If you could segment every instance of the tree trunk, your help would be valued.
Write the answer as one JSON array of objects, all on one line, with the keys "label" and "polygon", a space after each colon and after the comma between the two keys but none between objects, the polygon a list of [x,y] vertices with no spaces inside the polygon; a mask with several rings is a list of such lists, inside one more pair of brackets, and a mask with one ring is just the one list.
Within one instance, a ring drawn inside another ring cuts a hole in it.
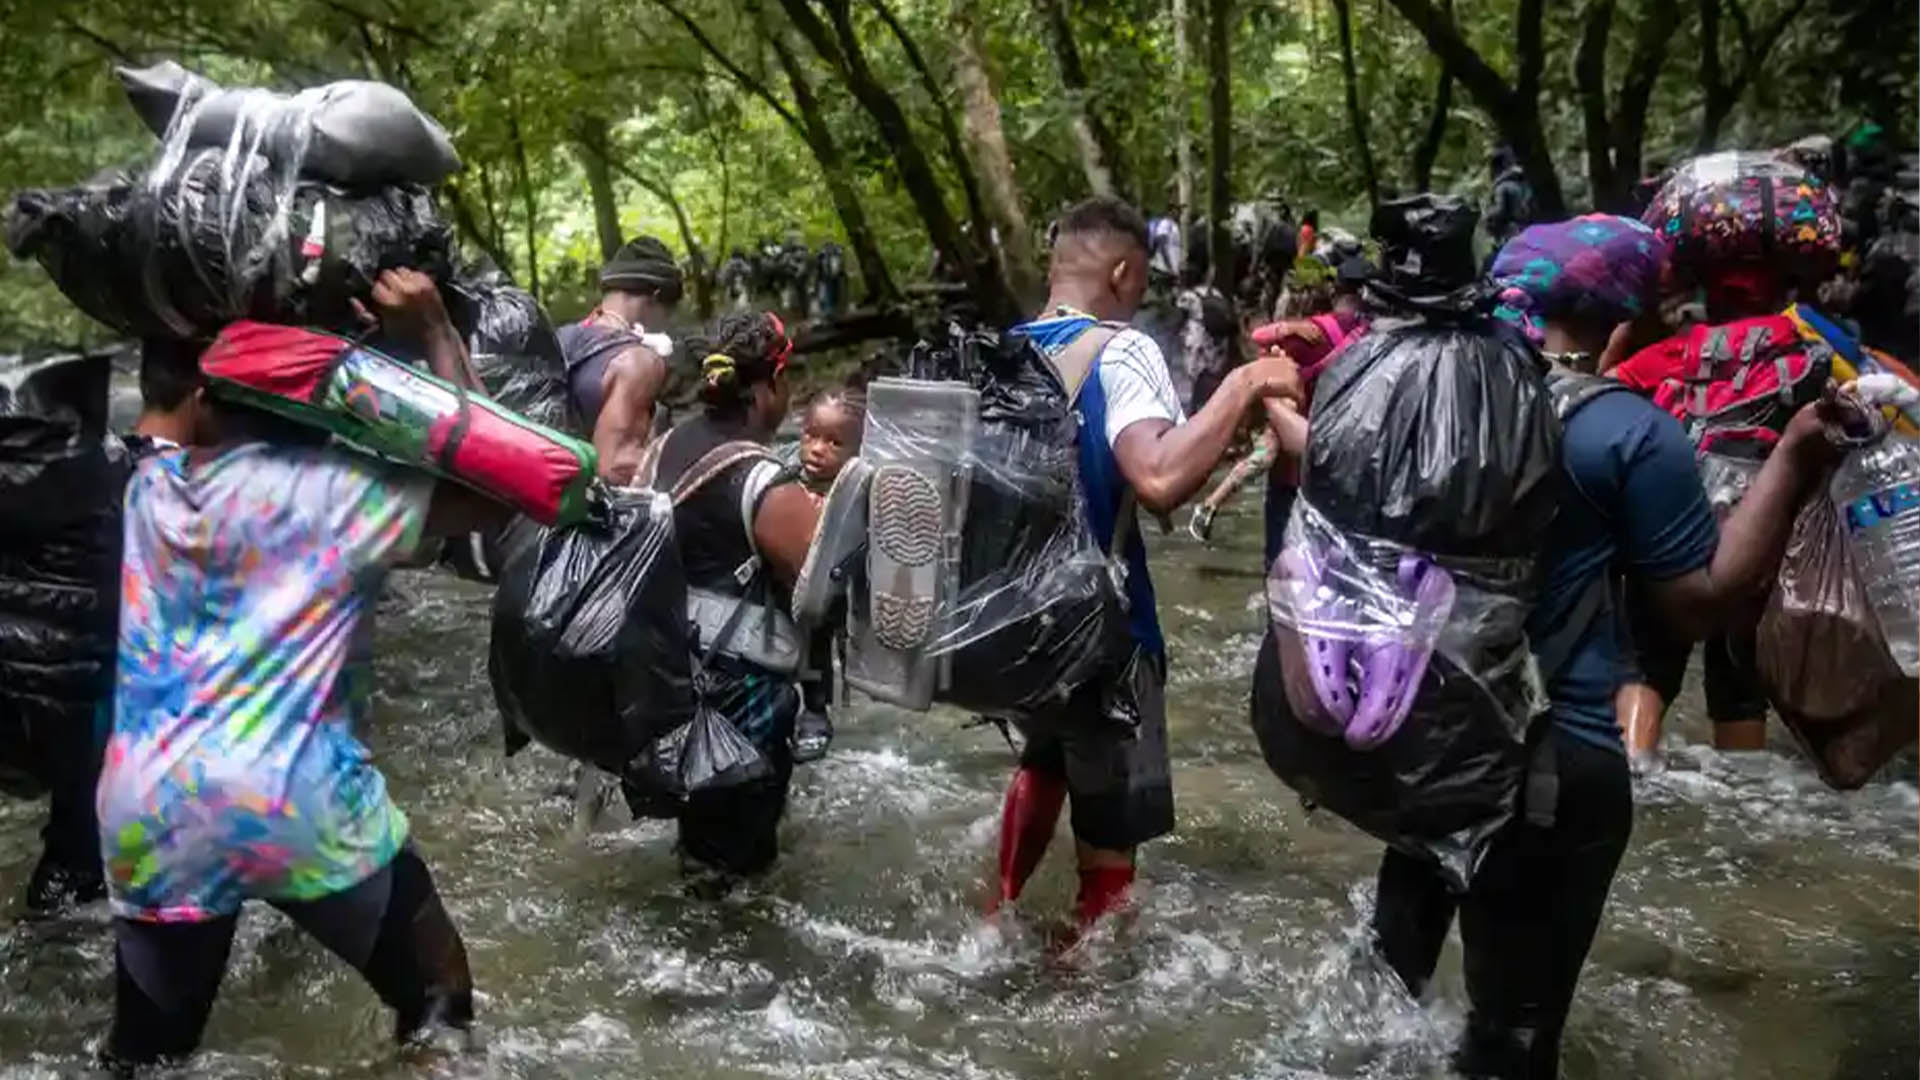
[{"label": "tree trunk", "polygon": [[1233,280],[1234,263],[1230,235],[1231,199],[1231,53],[1230,40],[1232,0],[1208,0],[1209,114],[1211,133],[1209,216],[1211,225],[1210,252],[1214,285],[1224,295],[1233,297],[1236,284]]},{"label": "tree trunk", "polygon": [[1096,111],[1090,85],[1074,38],[1065,0],[1037,0],[1038,7],[1072,112],[1070,124],[1090,188],[1095,195],[1126,195],[1127,187],[1120,147]]},{"label": "tree trunk", "polygon": [[892,155],[902,184],[928,232],[930,240],[972,289],[971,298],[989,322],[1006,327],[1023,316],[995,261],[982,256],[979,247],[958,226],[945,203],[939,183],[900,104],[871,71],[851,19],[848,0],[823,0],[833,27],[830,32],[807,0],[780,0],[794,24],[824,61],[842,76],[849,90],[874,122]]},{"label": "tree trunk", "polygon": [[528,262],[528,291],[538,302],[543,298],[539,272],[539,235],[537,194],[533,185],[519,119],[517,98],[510,113],[510,131],[515,157],[526,227],[525,232]]},{"label": "tree trunk", "polygon": [[1174,38],[1174,97],[1173,104],[1176,150],[1176,212],[1183,253],[1192,243],[1191,229],[1194,206],[1192,143],[1189,128],[1191,113],[1188,96],[1190,43],[1188,0],[1172,0],[1172,11]]},{"label": "tree trunk", "polygon": [[1591,201],[1595,209],[1610,211],[1618,209],[1614,201],[1618,188],[1614,174],[1612,133],[1608,117],[1605,57],[1614,11],[1614,0],[1590,0],[1582,21],[1582,31],[1574,63],[1574,72],[1582,109],[1584,136]]},{"label": "tree trunk", "polygon": [[866,302],[883,306],[898,303],[900,296],[865,217],[864,210],[837,145],[823,119],[810,86],[796,58],[777,32],[767,32],[763,35],[777,56],[795,99],[792,110],[761,81],[735,63],[689,16],[669,0],[653,0],[654,4],[676,19],[696,42],[741,88],[756,96],[800,137],[814,158],[860,271]]},{"label": "tree trunk", "polygon": [[1430,48],[1453,73],[1512,148],[1532,188],[1535,206],[1542,220],[1556,220],[1566,216],[1565,200],[1543,127],[1539,106],[1539,81],[1544,61],[1541,27],[1544,0],[1521,0],[1515,27],[1518,78],[1512,86],[1461,35],[1451,19],[1444,17],[1430,0],[1388,0],[1425,38]]},{"label": "tree trunk", "polygon": [[[1433,171],[1443,145],[1452,104],[1454,79],[1451,68],[1444,57],[1437,57],[1440,65],[1440,73],[1427,123],[1415,151],[1412,173],[1415,192],[1431,191]],[[1454,0],[1446,0],[1445,17],[1452,23]]]},{"label": "tree trunk", "polygon": [[1336,18],[1336,29],[1340,49],[1346,108],[1363,181],[1370,207],[1379,204],[1379,181],[1371,149],[1366,116],[1362,107],[1352,40],[1350,0],[1332,0]]},{"label": "tree trunk", "polygon": [[980,172],[986,204],[1001,241],[998,248],[1003,260],[1003,271],[1023,306],[1030,307],[1044,300],[1043,285],[1014,168],[1004,135],[1001,110],[977,37],[969,0],[953,0],[951,7],[955,76],[964,106],[965,131]]},{"label": "tree trunk", "polygon": [[[978,239],[997,257],[999,252],[993,250],[992,233],[993,222],[989,217],[975,172],[946,99],[945,93],[915,42],[884,0],[869,0],[876,12],[887,25],[919,78],[935,112],[954,172],[960,182],[969,217]],[[997,123],[997,102],[995,108]]]},{"label": "tree trunk", "polygon": [[1642,11],[1633,51],[1618,93],[1618,101],[1611,127],[1613,135],[1613,175],[1616,183],[1615,204],[1624,208],[1630,204],[1633,188],[1644,172],[1644,146],[1646,123],[1652,96],[1680,19],[1679,0],[1655,0]]},{"label": "tree trunk", "polygon": [[582,130],[576,142],[582,169],[587,178],[603,260],[611,259],[624,242],[612,176],[605,155],[609,140],[607,123],[604,118],[594,117],[582,121]]},{"label": "tree trunk", "polygon": [[453,212],[455,224],[501,271],[510,274],[512,263],[510,253],[504,250],[499,241],[481,222],[464,196],[462,186],[450,180],[442,186],[441,190]]},{"label": "tree trunk", "polygon": [[1703,95],[1701,128],[1695,144],[1696,153],[1710,152],[1717,145],[1722,127],[1732,108],[1728,82],[1724,77],[1720,45],[1721,0],[1699,0],[1701,51],[1699,74]]},{"label": "tree trunk", "polygon": [[776,33],[768,39],[789,83],[798,117],[798,128],[817,161],[858,266],[868,302],[885,307],[898,301],[900,296],[865,214],[860,198],[797,57]]},{"label": "tree trunk", "polygon": [[671,186],[663,180],[645,175],[623,163],[611,162],[610,166],[667,204],[676,221],[676,227],[688,256],[697,312],[703,321],[711,317],[715,307],[712,292],[712,276],[708,271],[710,261],[693,230],[689,216]]}]

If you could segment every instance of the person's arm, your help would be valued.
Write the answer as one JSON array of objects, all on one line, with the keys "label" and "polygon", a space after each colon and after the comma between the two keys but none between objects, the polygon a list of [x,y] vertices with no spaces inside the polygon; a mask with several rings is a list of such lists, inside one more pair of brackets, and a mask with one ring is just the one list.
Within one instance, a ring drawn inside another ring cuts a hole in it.
[{"label": "person's arm", "polygon": [[1297,367],[1284,356],[1261,358],[1231,371],[1201,411],[1183,424],[1160,418],[1138,420],[1124,428],[1112,444],[1122,474],[1135,493],[1139,506],[1152,513],[1166,515],[1198,493],[1233,442],[1241,421],[1254,404],[1265,398],[1302,396]]},{"label": "person's arm", "polygon": [[1282,397],[1268,397],[1263,400],[1264,410],[1267,416],[1269,428],[1276,438],[1279,455],[1299,460],[1305,456],[1310,430],[1308,420],[1299,410],[1299,406],[1294,400]]},{"label": "person's arm", "polygon": [[636,345],[624,349],[609,361],[603,380],[603,404],[594,427],[592,442],[598,458],[600,475],[611,484],[624,486],[632,482],[651,435],[655,403],[665,384],[667,371],[665,362],[651,349]]},{"label": "person's arm", "polygon": [[514,517],[515,511],[506,505],[455,482],[442,480],[433,485],[422,533],[424,538],[445,538],[475,532],[490,532],[503,527]]},{"label": "person's arm", "polygon": [[786,482],[769,489],[762,498],[753,525],[755,545],[767,568],[782,585],[791,586],[797,581],[811,546],[820,515],[821,501],[813,498],[800,483]]},{"label": "person's arm", "polygon": [[[1778,570],[1799,505],[1815,491],[1834,450],[1822,429],[1822,409],[1818,404],[1807,406],[1796,415],[1770,457],[1720,529],[1719,542],[1708,564],[1685,573],[1649,581],[1646,590],[1666,622],[1689,641],[1701,639],[1720,629],[1729,618],[1749,608]],[[1670,454],[1664,484],[1690,484],[1699,506],[1705,506],[1705,494],[1689,453],[1683,470]],[[1632,508],[1640,483],[1630,480],[1623,502]]]},{"label": "person's arm", "polygon": [[391,333],[411,341],[422,350],[432,372],[441,379],[475,392],[484,392],[484,387],[471,363],[465,344],[449,318],[438,290],[429,275],[408,268],[384,270],[374,284],[371,295],[374,310]]}]

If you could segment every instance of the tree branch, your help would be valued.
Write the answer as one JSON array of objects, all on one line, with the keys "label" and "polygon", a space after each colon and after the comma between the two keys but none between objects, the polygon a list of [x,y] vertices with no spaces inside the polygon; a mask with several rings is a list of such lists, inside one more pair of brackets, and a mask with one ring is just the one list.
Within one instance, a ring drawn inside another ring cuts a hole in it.
[{"label": "tree branch", "polygon": [[1461,35],[1451,19],[1444,17],[1429,0],[1388,0],[1422,34],[1431,49],[1490,114],[1500,117],[1513,111],[1515,92],[1502,75],[1489,64]]},{"label": "tree branch", "polygon": [[916,71],[934,107],[955,173],[960,182],[970,218],[977,235],[984,238],[990,235],[991,223],[987,215],[978,180],[943,92],[921,52],[885,0],[868,0],[899,43],[911,67]]},{"label": "tree branch", "polygon": [[1617,187],[1616,195],[1623,198],[1642,174],[1646,122],[1653,94],[1680,19],[1678,0],[1652,0],[1642,12],[1633,47],[1618,93],[1616,111],[1612,122],[1613,144],[1613,170]]},{"label": "tree branch", "polygon": [[1542,36],[1544,16],[1544,0],[1521,0],[1516,20],[1516,51],[1517,65],[1516,96],[1525,101],[1532,101],[1537,99],[1545,58]]},{"label": "tree branch", "polygon": [[736,64],[699,26],[690,16],[669,0],[651,0],[655,5],[677,20],[701,48],[741,87],[759,98],[793,129],[804,134],[804,128],[800,121],[786,105],[775,97],[764,84]]},{"label": "tree branch", "polygon": [[[1454,80],[1451,68],[1444,58],[1438,58],[1441,68],[1427,125],[1416,148],[1413,166],[1413,184],[1416,191],[1426,191],[1431,188],[1433,170],[1444,141],[1452,102]],[[1453,0],[1446,0],[1446,15],[1451,22],[1453,8]]]},{"label": "tree branch", "polygon": [[1590,191],[1595,208],[1608,208],[1616,188],[1610,124],[1608,119],[1605,58],[1614,12],[1614,0],[1590,0],[1582,20],[1582,31],[1574,62],[1574,71],[1582,112]]},{"label": "tree branch", "polygon": [[1370,207],[1379,204],[1379,182],[1371,149],[1366,116],[1361,104],[1352,40],[1350,0],[1332,0],[1336,18],[1337,35],[1340,49],[1346,108],[1358,158],[1363,182],[1368,196]]},{"label": "tree branch", "polygon": [[135,64],[137,60],[128,49],[81,24],[77,19],[62,15],[59,20],[59,24],[76,35],[88,41],[113,58],[125,64]]}]

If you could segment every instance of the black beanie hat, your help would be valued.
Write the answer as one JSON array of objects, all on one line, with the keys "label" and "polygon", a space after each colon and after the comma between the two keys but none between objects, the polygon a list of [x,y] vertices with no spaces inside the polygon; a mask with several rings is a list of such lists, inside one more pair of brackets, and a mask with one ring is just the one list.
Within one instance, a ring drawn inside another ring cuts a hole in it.
[{"label": "black beanie hat", "polygon": [[683,280],[681,272],[671,253],[662,242],[652,236],[642,236],[625,243],[604,266],[599,277],[600,288],[651,293],[667,304],[677,303],[683,294]]}]

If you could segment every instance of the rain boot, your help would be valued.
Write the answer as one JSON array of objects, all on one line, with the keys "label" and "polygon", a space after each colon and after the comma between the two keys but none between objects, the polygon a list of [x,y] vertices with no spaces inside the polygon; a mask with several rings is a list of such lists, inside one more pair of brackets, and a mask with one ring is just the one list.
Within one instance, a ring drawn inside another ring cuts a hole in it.
[{"label": "rain boot", "polygon": [[998,861],[999,876],[997,893],[989,908],[990,912],[1017,899],[1040,862],[1052,837],[1067,794],[1065,779],[1023,766],[1016,773],[1007,793],[1003,808]]},{"label": "rain boot", "polygon": [[1104,916],[1124,906],[1130,897],[1132,885],[1135,879],[1135,869],[1130,866],[1102,866],[1080,869],[1079,874],[1079,887],[1076,903],[1076,915],[1079,929],[1083,932]]}]

